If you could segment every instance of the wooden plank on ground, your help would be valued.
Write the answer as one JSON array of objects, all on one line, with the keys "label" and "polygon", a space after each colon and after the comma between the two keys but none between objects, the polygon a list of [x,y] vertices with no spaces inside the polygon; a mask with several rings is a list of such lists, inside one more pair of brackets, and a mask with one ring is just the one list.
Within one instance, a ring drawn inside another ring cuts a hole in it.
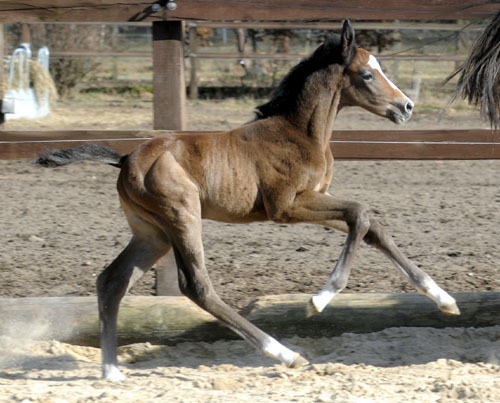
[{"label": "wooden plank on ground", "polygon": [[379,19],[388,20],[394,19],[403,20],[411,19],[422,20],[453,20],[485,18],[498,10],[498,4],[485,0],[427,0],[423,1],[407,0],[392,0],[369,2],[362,0],[337,0],[333,1],[317,0],[278,0],[268,1],[222,0],[211,1],[201,0],[179,0],[175,11],[155,10],[151,7],[154,2],[138,2],[134,0],[123,0],[119,2],[104,2],[100,0],[25,0],[21,2],[0,0],[0,22],[72,22],[101,21],[105,22],[132,21],[189,20],[204,20],[219,21],[224,20],[263,21],[308,20],[343,19],[347,17],[354,19],[375,20]]},{"label": "wooden plank on ground", "polygon": [[[242,311],[245,317],[263,330],[280,339],[295,336],[316,338],[337,336],[345,332],[364,333],[379,331],[391,327],[480,327],[500,325],[500,292],[470,292],[453,294],[461,311],[461,316],[451,316],[443,314],[430,299],[421,295],[412,293],[404,294],[339,294],[321,313],[310,318],[306,318],[306,306],[311,295],[278,295],[259,298]],[[118,322],[118,345],[142,342],[174,345],[181,342],[211,342],[222,339],[234,339],[239,337],[184,297],[161,297],[127,296],[121,304]],[[97,346],[99,342],[99,330],[96,297],[46,297],[42,298],[0,298],[0,335],[9,335],[9,331],[22,328],[24,334],[29,335],[31,326],[36,329],[40,339],[50,339],[77,344]]]},{"label": "wooden plank on ground", "polygon": [[[354,159],[366,160],[385,159],[500,159],[500,131],[495,131],[480,129],[469,130],[441,130],[341,131],[334,131],[331,146],[336,159]],[[0,131],[0,159],[14,159],[31,158],[37,153],[46,148],[66,148],[90,142],[106,145],[125,153],[130,152],[143,141],[148,138],[173,131],[121,131]],[[214,132],[202,132],[208,135]],[[186,131],[178,134],[190,133]]]}]

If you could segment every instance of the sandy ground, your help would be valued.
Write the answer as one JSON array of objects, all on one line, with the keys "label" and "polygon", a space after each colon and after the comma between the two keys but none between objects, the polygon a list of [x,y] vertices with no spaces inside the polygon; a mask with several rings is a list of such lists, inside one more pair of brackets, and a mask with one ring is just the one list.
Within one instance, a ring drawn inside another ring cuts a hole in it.
[{"label": "sandy ground", "polygon": [[[123,348],[121,355],[128,381],[115,385],[99,380],[98,350],[53,342],[19,341],[22,330],[13,338],[5,334],[0,340],[0,401],[38,402],[139,401],[289,402],[370,401],[390,402],[413,401],[500,401],[499,328],[442,330],[403,328],[365,335],[349,335],[322,340],[291,339],[284,342],[305,354],[313,365],[299,370],[289,370],[258,354],[243,342],[188,343],[174,347],[158,347],[144,344]],[[336,174],[330,192],[336,196],[365,202],[390,230],[403,251],[450,292],[499,290],[500,233],[500,161],[407,161],[351,162],[336,162]],[[0,261],[0,297],[94,295],[95,277],[128,243],[129,231],[119,207],[115,188],[116,168],[86,163],[55,170],[38,169],[25,161],[0,161],[2,192],[0,223],[3,245]],[[313,293],[322,287],[339,254],[345,236],[320,227],[265,224],[234,226],[206,221],[204,230],[207,266],[220,296],[236,308],[244,307],[252,297],[266,294]],[[116,106],[115,114],[96,105],[71,110],[71,105],[61,104],[54,115],[36,122],[7,122],[7,128],[149,128],[152,122],[147,107]],[[346,292],[415,292],[383,255],[364,246],[356,258]],[[199,102],[190,105],[190,129],[230,128],[249,119],[252,114],[238,105]],[[445,122],[417,115],[412,123],[421,128],[442,127],[477,127],[480,123],[469,117],[457,116]],[[341,115],[338,128],[386,128],[383,120],[351,112]],[[131,290],[132,294],[145,295],[154,293],[154,274],[153,270]]]},{"label": "sandy ground", "polygon": [[[362,335],[349,334],[327,339],[311,339],[297,338],[284,340],[287,345],[306,351],[313,365],[295,370],[288,369],[267,358],[259,356],[243,341],[204,343],[184,343],[175,347],[155,346],[147,344],[132,345],[121,348],[120,359],[128,380],[115,384],[99,379],[99,351],[93,348],[72,346],[54,341],[32,343],[20,347],[17,340],[9,350],[14,353],[0,371],[0,401],[31,402],[114,402],[373,402],[454,402],[458,401],[493,402],[500,400],[500,384],[497,355],[500,327],[475,330],[465,329],[438,330],[426,328],[388,329],[382,332]],[[9,341],[4,339],[0,343],[7,346]]]}]

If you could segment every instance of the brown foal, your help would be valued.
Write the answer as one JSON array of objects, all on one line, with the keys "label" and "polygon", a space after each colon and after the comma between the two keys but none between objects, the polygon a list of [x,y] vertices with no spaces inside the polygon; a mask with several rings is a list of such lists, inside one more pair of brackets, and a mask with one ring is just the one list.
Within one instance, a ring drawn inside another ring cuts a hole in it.
[{"label": "brown foal", "polygon": [[369,210],[359,202],[336,199],[327,192],[333,173],[333,159],[329,143],[335,118],[340,109],[347,106],[358,106],[399,124],[411,118],[413,103],[383,73],[376,58],[367,51],[355,45],[353,28],[347,20],[340,35],[328,39],[308,58],[302,61],[288,73],[269,102],[257,108],[256,119],[234,130],[211,134],[162,134],[142,144],[130,154],[125,156],[101,146],[86,146],[65,150],[49,150],[37,160],[41,165],[56,166],[85,159],[103,161],[120,167],[118,190],[122,206],[133,234],[131,241],[118,257],[100,275],[97,282],[104,378],[119,380],[124,378],[117,365],[116,323],[120,301],[132,284],[172,248],[175,254],[181,291],[199,306],[213,315],[265,354],[280,360],[290,367],[306,365],[306,359],[287,348],[249,322],[222,301],[214,290],[205,266],[202,239],[202,218],[237,224],[268,220],[280,223],[313,223],[342,230],[348,234],[339,258],[324,288],[312,298],[304,313],[310,315],[320,312],[346,285],[355,252],[362,240],[382,251],[407,277],[417,290],[433,299],[441,310],[450,314],[459,314],[455,300],[401,253],[383,227],[369,216]]}]

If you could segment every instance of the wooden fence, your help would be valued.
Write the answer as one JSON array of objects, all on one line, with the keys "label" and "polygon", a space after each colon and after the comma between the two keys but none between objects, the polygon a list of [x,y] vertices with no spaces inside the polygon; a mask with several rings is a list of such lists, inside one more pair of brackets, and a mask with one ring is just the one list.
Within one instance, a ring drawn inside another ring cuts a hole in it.
[{"label": "wooden fence", "polygon": [[[332,151],[336,159],[343,160],[369,160],[386,159],[397,160],[414,159],[418,160],[431,159],[436,160],[455,159],[500,159],[500,131],[496,131],[475,129],[476,130],[396,130],[384,131],[378,130],[346,131],[335,131],[331,140]],[[45,148],[66,148],[88,143],[96,143],[109,146],[124,153],[130,152],[142,142],[152,137],[168,131],[159,130],[149,131],[109,130],[101,131],[97,130],[87,131],[80,130],[70,131],[16,131],[0,131],[0,159],[8,159],[31,158]],[[208,136],[211,132],[205,132]],[[181,133],[190,133],[186,131]]]},{"label": "wooden fence", "polygon": [[[309,55],[308,53],[288,53],[278,52],[274,53],[254,52],[248,52],[245,47],[239,51],[228,52],[198,51],[198,43],[197,28],[218,28],[238,30],[249,29],[287,29],[320,30],[338,30],[342,27],[340,22],[323,23],[319,22],[254,22],[250,23],[238,22],[202,22],[189,22],[186,26],[189,36],[189,53],[185,57],[189,58],[190,64],[189,94],[191,99],[198,99],[198,60],[205,59],[276,60],[288,60],[297,61]],[[361,22],[356,24],[356,31],[371,30],[388,30],[393,31],[414,30],[427,31],[431,30],[454,31],[458,34],[454,40],[458,44],[459,33],[466,31],[476,31],[480,29],[478,24],[451,23],[447,24],[400,22]],[[152,51],[148,50],[124,51],[104,50],[65,50],[51,49],[50,58],[73,58],[77,59],[100,58],[152,58]],[[465,60],[465,55],[447,54],[428,54],[400,52],[381,54],[376,55],[379,60],[393,61],[395,66],[401,61],[453,61],[457,65]]]},{"label": "wooden fence", "polygon": [[156,4],[161,6],[166,4],[165,0],[146,2],[139,2],[135,0],[123,0],[119,2],[104,2],[100,0],[46,0],[42,2],[38,0],[26,0],[22,2],[1,0],[0,5],[0,22],[83,22],[90,21],[97,22],[170,21],[191,21],[195,20],[214,21],[269,21],[340,20],[344,18],[371,20],[449,20],[478,19],[487,17],[498,10],[498,3],[487,0],[391,0],[371,2],[360,0],[339,0],[331,1],[309,0],[271,0],[263,1],[241,0],[179,0],[175,10],[169,12],[163,7],[152,6]]},{"label": "wooden fence", "polygon": [[[313,0],[279,0],[267,1],[225,0],[206,1],[200,0],[181,0],[174,11],[167,11],[164,0],[145,4],[130,0],[105,3],[99,0],[45,0],[42,6],[39,1],[31,0],[20,2],[0,0],[0,22],[153,22],[153,40],[154,132],[79,131],[0,132],[0,158],[31,158],[33,153],[44,147],[63,147],[89,141],[107,144],[123,151],[129,150],[145,138],[156,135],[159,130],[185,130],[185,95],[182,40],[183,36],[183,21],[218,21],[222,20],[294,22],[308,20],[324,21],[345,18],[372,20],[449,20],[486,18],[496,11],[500,6],[487,0],[392,0],[367,3],[362,0],[317,1]],[[351,159],[367,158],[402,159],[452,158],[461,159],[500,158],[500,133],[484,130],[410,131],[363,131],[337,132],[334,137],[334,153],[338,158]],[[176,272],[169,270],[159,270],[158,294],[175,294],[168,281],[161,280]]]}]

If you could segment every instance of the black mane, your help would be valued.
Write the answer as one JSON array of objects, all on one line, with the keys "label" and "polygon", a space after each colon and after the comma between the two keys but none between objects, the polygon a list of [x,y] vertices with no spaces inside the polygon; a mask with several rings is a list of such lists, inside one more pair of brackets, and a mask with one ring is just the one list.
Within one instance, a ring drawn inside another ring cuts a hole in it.
[{"label": "black mane", "polygon": [[340,47],[340,35],[332,35],[310,55],[290,70],[274,91],[270,100],[266,103],[256,107],[255,113],[256,117],[255,120],[259,120],[293,111],[297,100],[297,95],[302,89],[307,78],[314,72],[324,68],[332,64],[343,64]]}]

